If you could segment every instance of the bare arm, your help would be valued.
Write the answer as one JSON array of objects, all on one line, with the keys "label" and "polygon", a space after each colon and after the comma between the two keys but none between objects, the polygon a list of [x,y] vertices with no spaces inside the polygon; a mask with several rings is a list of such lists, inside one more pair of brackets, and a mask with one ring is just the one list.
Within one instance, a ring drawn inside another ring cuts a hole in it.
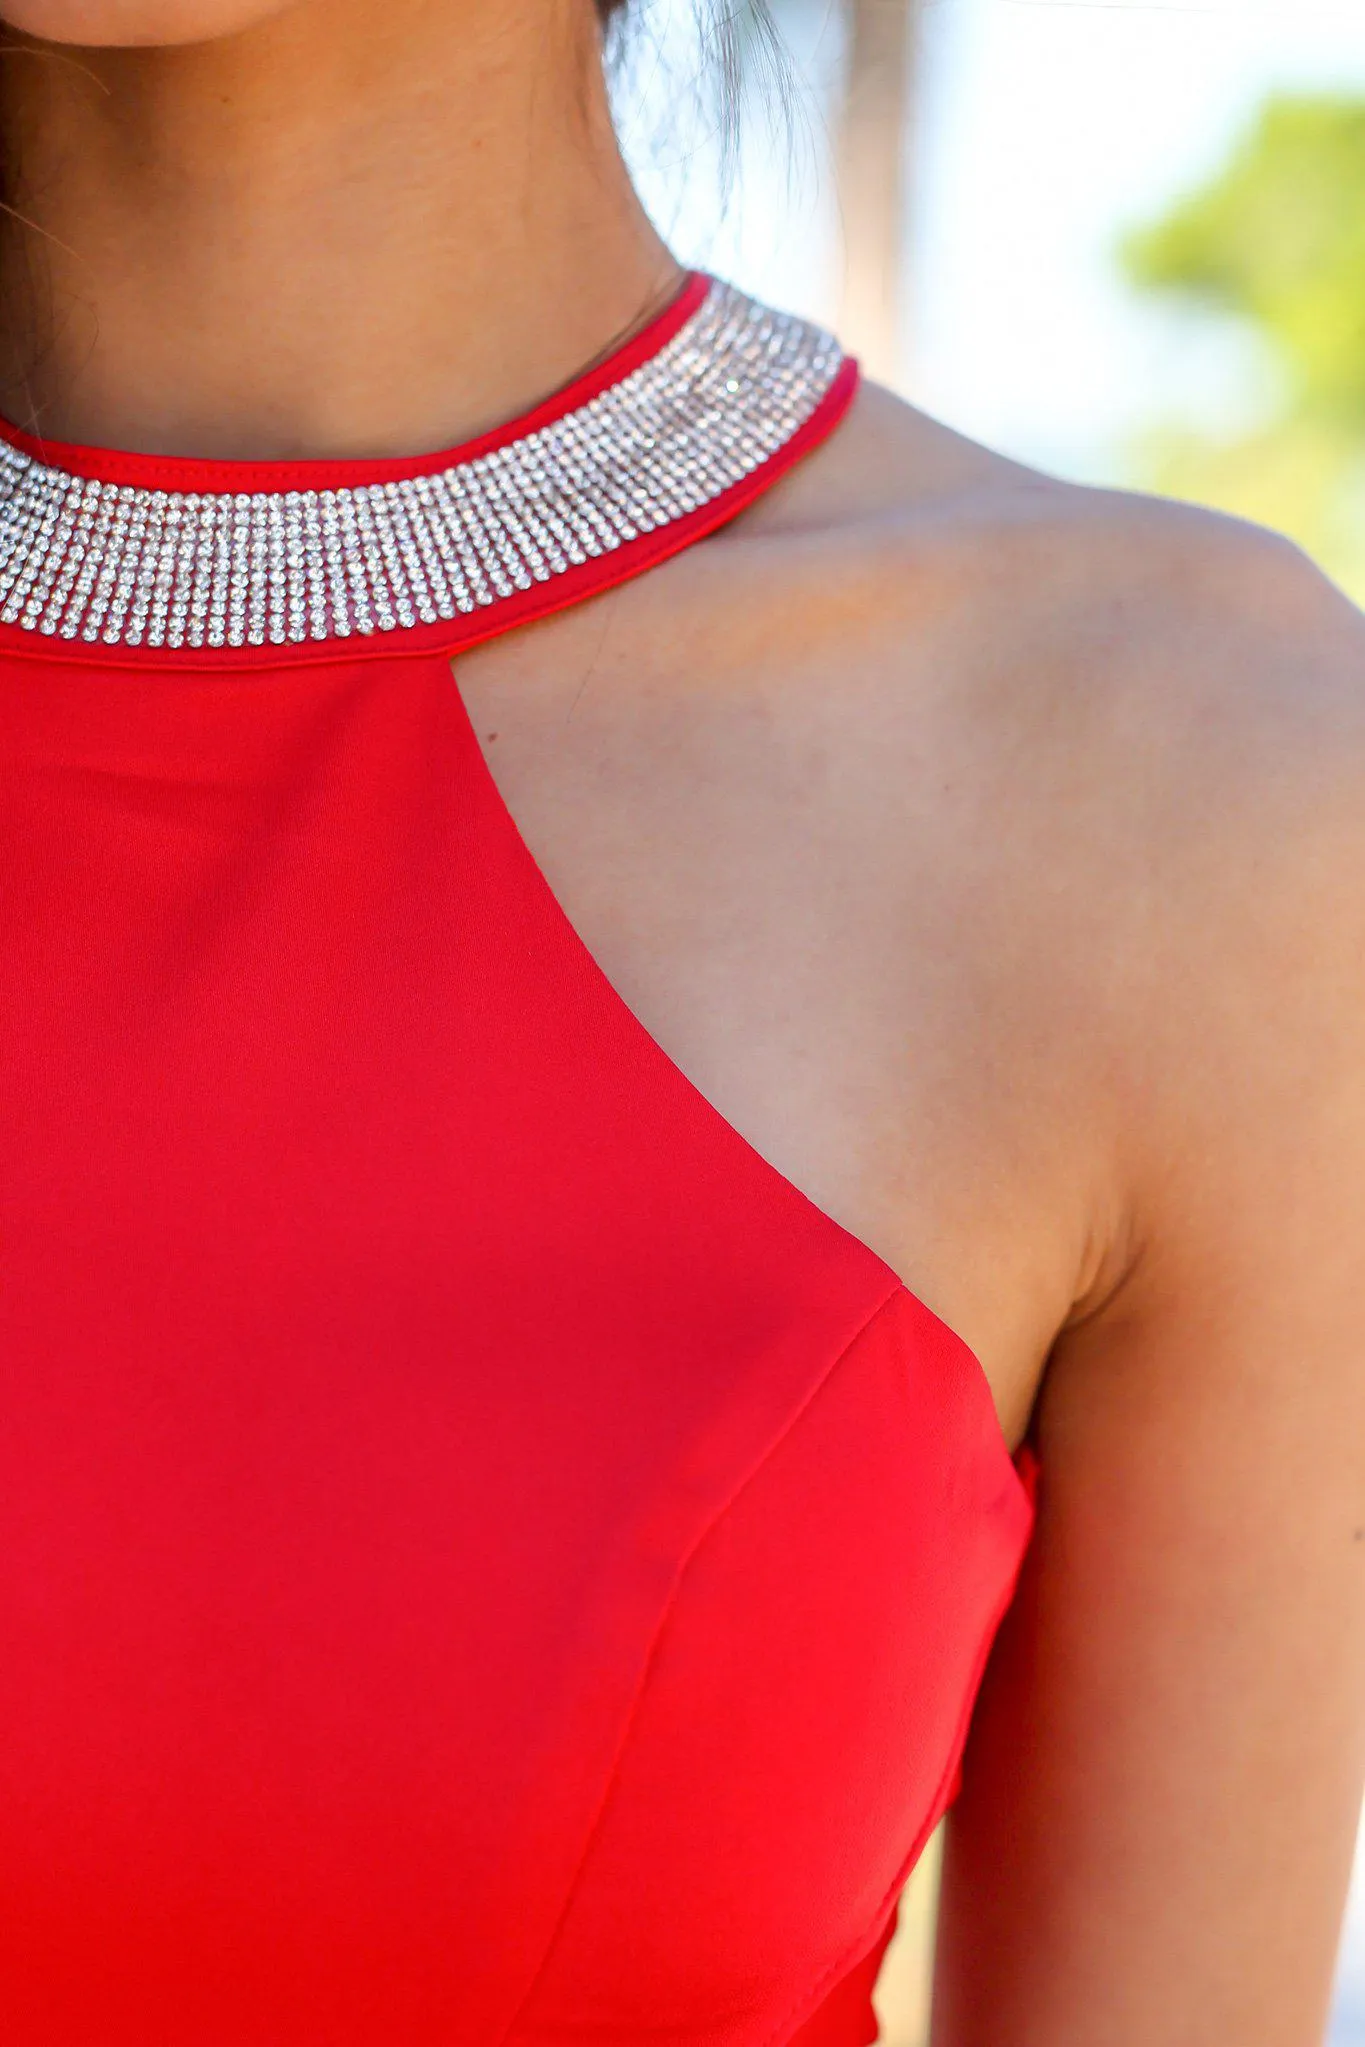
[{"label": "bare arm", "polygon": [[[1152,853],[1151,984],[1132,1001],[1132,1037],[1115,1058],[1115,1095],[1134,1223],[1135,1261],[1112,1299],[1064,1335],[1050,1364],[1035,1425],[1044,1476],[1036,1541],[984,1688],[946,1854],[933,2027],[934,2047],[1311,2047],[1322,2038],[1365,1766],[1365,658],[1365,624],[1305,571],[1279,563],[1283,633],[1229,637],[1227,715],[1191,719],[1162,853]],[[1299,704],[1304,666],[1316,670],[1306,720]]]}]

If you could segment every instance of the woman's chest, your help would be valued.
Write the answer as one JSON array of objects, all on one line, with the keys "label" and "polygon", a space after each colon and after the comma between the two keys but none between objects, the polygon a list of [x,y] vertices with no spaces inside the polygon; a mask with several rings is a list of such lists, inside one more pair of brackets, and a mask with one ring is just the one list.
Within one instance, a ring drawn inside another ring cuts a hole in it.
[{"label": "woman's chest", "polygon": [[1005,739],[965,730],[950,676],[956,653],[948,635],[939,675],[893,687],[856,645],[846,659],[821,626],[805,656],[792,630],[769,649],[713,602],[706,584],[708,625],[685,637],[677,601],[645,631],[629,607],[649,613],[649,587],[619,592],[625,621],[575,614],[461,661],[459,683],[489,769],[558,900],[608,979],[701,1092],[777,1168],[935,1305],[983,1358],[1008,1435],[1022,1436],[1053,1336],[1066,1315],[1095,1221],[1088,1208],[1102,1127],[1092,1084],[1101,1031],[1088,1027],[1083,946],[1055,914],[1068,882],[1030,814],[1028,761],[1004,766]]},{"label": "woman's chest", "polygon": [[976,1362],[866,1248],[815,1209],[696,1093],[595,968],[497,800],[440,664],[356,665],[251,684],[252,702],[178,675],[92,707],[90,675],[54,664],[40,700],[6,677],[3,1066],[0,1792],[0,1997],[14,2041],[355,2041],[636,2039],[663,2014],[679,2042],[786,2040],[870,1945],[950,1781],[981,1659],[1019,1562],[1028,1514]]}]

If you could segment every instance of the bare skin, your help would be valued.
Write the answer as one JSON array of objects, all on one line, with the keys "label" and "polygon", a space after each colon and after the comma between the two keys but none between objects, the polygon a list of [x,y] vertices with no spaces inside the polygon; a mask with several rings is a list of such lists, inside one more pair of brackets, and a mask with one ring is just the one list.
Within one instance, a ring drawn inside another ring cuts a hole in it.
[{"label": "bare skin", "polygon": [[[1287,544],[1209,515],[1069,488],[1017,468],[869,389],[834,438],[731,528],[629,586],[467,655],[457,676],[495,775],[567,910],[626,999],[710,1098],[780,1169],[888,1261],[976,1350],[1011,1445],[1031,1426],[1045,1471],[1039,1532],[983,1693],[945,1871],[935,2047],[1307,2047],[1321,2035],[1365,1756],[1365,623]],[[8,16],[24,32],[88,47],[8,60],[4,118],[21,143],[21,208],[52,240],[18,236],[11,272],[41,249],[58,316],[50,333],[13,331],[29,417],[52,435],[196,455],[386,454],[438,448],[527,407],[649,314],[677,275],[630,193],[609,135],[587,9],[564,0],[314,0],[272,11],[245,0],[23,0]]]}]

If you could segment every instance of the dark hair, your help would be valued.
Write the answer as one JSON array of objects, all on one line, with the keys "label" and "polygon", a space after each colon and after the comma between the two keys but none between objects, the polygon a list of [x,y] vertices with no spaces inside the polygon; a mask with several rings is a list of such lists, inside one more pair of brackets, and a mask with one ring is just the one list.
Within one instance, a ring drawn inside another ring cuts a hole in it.
[{"label": "dark hair", "polygon": [[[720,143],[720,194],[722,205],[727,202],[736,170],[740,128],[746,100],[755,95],[767,119],[785,139],[789,168],[794,151],[800,96],[791,60],[769,0],[690,0],[696,70],[685,55],[675,77],[673,60],[664,59],[663,71],[670,79],[673,118],[683,106],[701,115],[701,127]],[[593,0],[602,29],[608,72],[629,97],[638,63],[643,57],[647,74],[657,79],[663,50],[648,0]]]}]

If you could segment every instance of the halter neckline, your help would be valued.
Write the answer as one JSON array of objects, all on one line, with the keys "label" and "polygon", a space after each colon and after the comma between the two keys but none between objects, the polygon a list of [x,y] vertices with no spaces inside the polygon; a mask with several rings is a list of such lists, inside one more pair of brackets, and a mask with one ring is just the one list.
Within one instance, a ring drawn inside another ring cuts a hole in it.
[{"label": "halter neckline", "polygon": [[827,333],[702,274],[693,274],[670,306],[638,335],[529,413],[453,450],[387,461],[230,462],[151,456],[41,441],[5,425],[0,430],[0,634],[13,648],[56,639],[91,655],[227,662],[462,646],[625,579],[729,519],[836,423],[854,392],[856,368]]}]

